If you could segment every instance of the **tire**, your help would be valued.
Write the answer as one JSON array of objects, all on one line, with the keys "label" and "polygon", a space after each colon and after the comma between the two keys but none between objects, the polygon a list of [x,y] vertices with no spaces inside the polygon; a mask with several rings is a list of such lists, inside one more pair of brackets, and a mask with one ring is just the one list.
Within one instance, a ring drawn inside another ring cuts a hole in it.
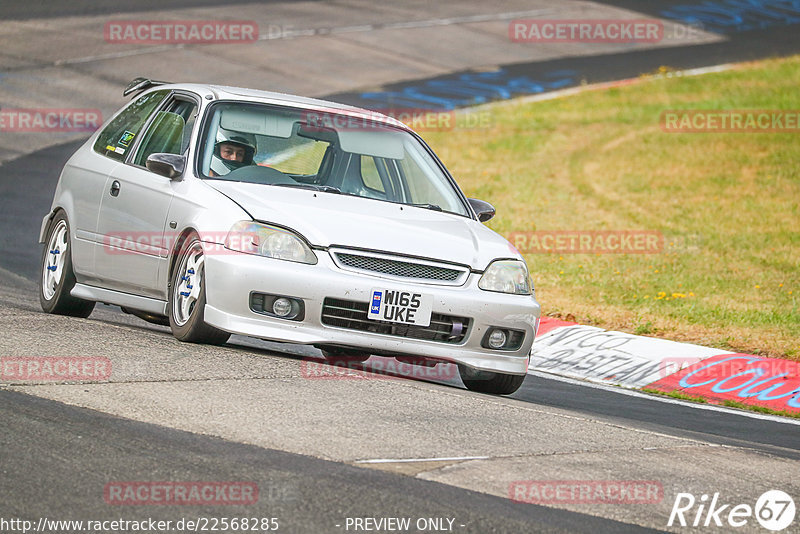
[{"label": "tire", "polygon": [[39,299],[42,310],[47,313],[86,318],[91,314],[95,306],[95,302],[72,297],[70,293],[76,283],[74,272],[72,267],[69,224],[63,211],[59,211],[49,226],[41,261],[41,275],[39,279]]},{"label": "tire", "polygon": [[231,334],[204,323],[204,308],[206,303],[203,248],[199,239],[196,234],[191,234],[182,244],[171,276],[168,297],[167,315],[173,335],[180,341],[194,343],[220,345],[225,343],[229,338]]},{"label": "tire", "polygon": [[323,355],[330,365],[349,367],[352,363],[362,363],[366,361],[370,358],[370,354],[350,349],[335,347],[327,347],[321,349]]},{"label": "tire", "polygon": [[527,375],[514,375],[484,371],[479,371],[463,365],[459,365],[459,373],[464,384],[470,391],[498,395],[508,395],[513,393],[519,389]]}]

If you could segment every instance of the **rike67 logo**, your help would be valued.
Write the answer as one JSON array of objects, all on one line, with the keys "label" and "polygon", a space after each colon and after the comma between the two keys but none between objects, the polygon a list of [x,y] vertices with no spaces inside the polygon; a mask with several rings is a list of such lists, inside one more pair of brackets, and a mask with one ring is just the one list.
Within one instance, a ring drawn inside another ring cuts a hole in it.
[{"label": "rike67 logo", "polygon": [[780,490],[769,490],[762,494],[756,501],[754,506],[745,503],[734,505],[721,501],[719,492],[710,497],[706,494],[701,495],[699,499],[690,493],[678,493],[673,505],[667,526],[694,527],[731,527],[736,528],[746,526],[754,517],[763,528],[776,532],[781,531],[793,524],[796,513],[795,503],[791,496]]}]

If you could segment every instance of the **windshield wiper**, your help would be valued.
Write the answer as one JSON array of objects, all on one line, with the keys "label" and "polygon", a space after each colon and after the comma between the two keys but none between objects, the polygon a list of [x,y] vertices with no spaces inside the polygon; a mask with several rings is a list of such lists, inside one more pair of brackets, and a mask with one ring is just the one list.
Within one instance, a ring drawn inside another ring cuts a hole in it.
[{"label": "windshield wiper", "polygon": [[274,184],[271,185],[282,187],[287,187],[308,189],[316,191],[331,193],[336,194],[340,194],[343,192],[341,190],[335,187],[323,185],[296,183],[298,184],[284,183]]},{"label": "windshield wiper", "polygon": [[427,203],[422,203],[418,204],[410,204],[413,206],[440,212],[443,211],[441,207],[439,205]]}]

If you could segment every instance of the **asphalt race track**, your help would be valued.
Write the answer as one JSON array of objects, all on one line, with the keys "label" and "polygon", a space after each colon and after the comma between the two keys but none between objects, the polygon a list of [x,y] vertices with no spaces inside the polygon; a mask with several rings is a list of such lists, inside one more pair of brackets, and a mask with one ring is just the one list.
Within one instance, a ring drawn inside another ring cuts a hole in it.
[{"label": "asphalt race track", "polygon": [[[512,398],[543,405],[574,410],[587,414],[617,418],[621,421],[632,421],[658,431],[683,431],[695,438],[699,432],[707,439],[720,443],[736,444],[771,450],[770,446],[786,448],[781,454],[800,459],[800,451],[796,450],[800,444],[797,427],[768,420],[748,419],[746,425],[742,425],[742,415],[722,412],[705,412],[696,408],[677,405],[666,408],[663,402],[642,397],[628,397],[609,390],[591,388],[536,376],[529,376],[522,388]],[[55,183],[52,178],[81,143],[66,144],[20,158],[3,166],[4,179],[0,186],[0,222],[4,228],[13,229],[1,236],[0,268],[34,280],[38,272],[41,252],[40,246],[14,250],[14,243],[36,243],[42,212],[31,206],[47,206],[52,198]],[[130,319],[146,328],[152,327],[146,323]],[[307,352],[299,348],[294,351],[301,355]],[[25,182],[26,188],[17,187]]]},{"label": "asphalt race track", "polygon": [[[557,88],[568,87],[585,83],[597,83],[636,77],[644,73],[653,73],[660,67],[681,70],[794,54],[800,47],[796,19],[793,26],[773,17],[759,17],[753,11],[718,8],[703,12],[708,16],[714,12],[721,22],[716,26],[705,23],[726,37],[721,41],[696,43],[689,46],[676,46],[642,49],[632,49],[621,52],[563,57],[546,60],[518,62],[497,65],[494,70],[503,74],[492,78],[492,82],[502,87],[500,80],[512,80],[524,78],[537,82],[548,89],[548,82],[559,81]],[[409,93],[438,98],[434,100],[419,99],[416,104],[422,108],[457,107],[481,103],[488,99],[498,98],[498,94],[476,92],[471,95],[465,93],[457,81],[464,76],[471,76],[469,70],[434,77],[387,84],[378,91],[390,96],[382,97],[374,91],[349,91],[330,95],[331,99],[366,107],[392,107],[392,97],[401,98]],[[620,0],[609,0],[602,3],[638,12],[650,17],[661,17],[663,13],[676,5],[692,4],[687,2]],[[515,92],[514,85],[510,83],[507,88],[512,95],[526,94]],[[413,100],[396,106],[408,107]],[[745,26],[746,30],[736,26],[732,22]],[[516,43],[516,47],[524,47],[526,43]]]},{"label": "asphalt race track", "polygon": [[[210,517],[237,516],[276,517],[286,521],[286,532],[330,532],[338,521],[332,512],[340,510],[350,516],[369,517],[379,510],[381,515],[401,517],[458,517],[458,521],[469,525],[469,531],[492,532],[530,531],[543,532],[589,532],[598,528],[606,532],[629,532],[629,525],[547,507],[516,504],[505,499],[399,475],[250,446],[131,421],[20,394],[0,391],[0,411],[6,432],[0,440],[4,451],[4,485],[15,490],[3,496],[4,516],[36,517],[45,509],[53,517],[75,517],[75,509],[83,516],[104,520],[127,516],[94,497],[112,472],[118,480],[249,480],[259,483],[260,501],[254,506],[204,508],[201,514]],[[160,520],[179,520],[187,511],[175,506],[149,510],[147,516]],[[120,454],[125,456],[124,466],[119,463]]]},{"label": "asphalt race track", "polygon": [[[797,468],[800,457],[800,425],[796,421],[657,399],[536,374],[529,375],[519,391],[507,399],[466,392],[458,378],[435,381],[394,379],[378,374],[353,379],[315,380],[304,374],[303,364],[320,359],[316,349],[279,345],[235,336],[224,348],[180,344],[165,330],[101,304],[86,321],[41,314],[36,293],[41,247],[36,241],[42,217],[48,210],[61,166],[82,142],[79,135],[22,146],[26,141],[1,134],[0,147],[14,156],[0,165],[0,326],[0,356],[108,356],[115,368],[109,382],[92,384],[22,383],[0,384],[0,519],[178,519],[204,517],[277,517],[281,532],[346,532],[346,518],[387,517],[452,518],[455,532],[632,532],[665,530],[676,493],[722,494],[723,502],[752,504],[765,490],[778,489],[800,496]],[[747,12],[737,27],[709,28],[725,38],[699,44],[508,62],[499,59],[490,66],[511,79],[566,80],[547,89],[635,76],[665,66],[691,68],[800,52],[800,25],[776,23]],[[110,506],[104,499],[103,488],[112,481],[251,481],[259,486],[259,502],[248,506]],[[517,503],[509,499],[509,485],[520,480],[601,480],[656,480],[663,488],[663,498],[654,504],[562,504],[556,507]],[[392,82],[358,85],[327,93],[334,99],[367,105],[391,101],[382,95],[434,95],[441,105],[461,106],[504,97],[502,92],[467,95],[455,82],[469,70],[457,69],[444,73],[430,69],[431,76],[397,76]],[[163,2],[144,2],[128,9],[106,1],[69,3],[62,14],[79,18],[164,9]],[[52,4],[0,6],[1,23],[52,16]],[[684,2],[615,0],[599,3],[656,17]],[[170,7],[188,19],[219,2],[183,0]],[[495,10],[476,1],[449,6],[467,15]],[[291,3],[268,2],[269,13],[293,12]],[[736,532],[763,532],[754,519]],[[361,10],[360,2],[341,2],[340,9]],[[254,2],[241,2],[242,9],[255,9]],[[22,72],[16,66],[3,68],[4,73]]]}]

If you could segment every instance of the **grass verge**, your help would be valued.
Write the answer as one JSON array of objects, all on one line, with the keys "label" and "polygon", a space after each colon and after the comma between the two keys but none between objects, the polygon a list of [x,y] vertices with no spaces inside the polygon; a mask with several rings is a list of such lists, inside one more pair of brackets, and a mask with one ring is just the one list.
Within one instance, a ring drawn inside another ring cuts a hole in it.
[{"label": "grass verge", "polygon": [[[727,407],[750,411],[764,414],[788,417],[798,419],[800,419],[800,412],[785,410],[776,410],[768,407],[753,405],[731,400],[724,400],[720,405]],[[675,390],[669,392],[651,388],[643,388],[639,391],[650,394],[664,396],[686,401],[707,404],[709,403],[708,399],[701,397],[688,395]]]},{"label": "grass verge", "polygon": [[654,394],[668,397],[676,399],[700,403],[708,403],[707,399],[697,396],[688,395],[679,391],[674,390],[668,392],[656,389],[650,388],[642,388],[640,391],[650,394]]},{"label": "grass verge", "polygon": [[488,225],[501,234],[535,231],[653,231],[665,236],[663,251],[653,254],[526,254],[544,314],[603,327],[697,343],[733,351],[800,360],[800,133],[666,133],[659,124],[664,110],[700,109],[705,110],[797,110],[800,99],[800,56],[745,64],[729,71],[690,77],[653,76],[639,84],[596,90],[540,102],[507,101],[491,107],[490,127],[423,133],[468,195],[493,202],[499,213]]}]

